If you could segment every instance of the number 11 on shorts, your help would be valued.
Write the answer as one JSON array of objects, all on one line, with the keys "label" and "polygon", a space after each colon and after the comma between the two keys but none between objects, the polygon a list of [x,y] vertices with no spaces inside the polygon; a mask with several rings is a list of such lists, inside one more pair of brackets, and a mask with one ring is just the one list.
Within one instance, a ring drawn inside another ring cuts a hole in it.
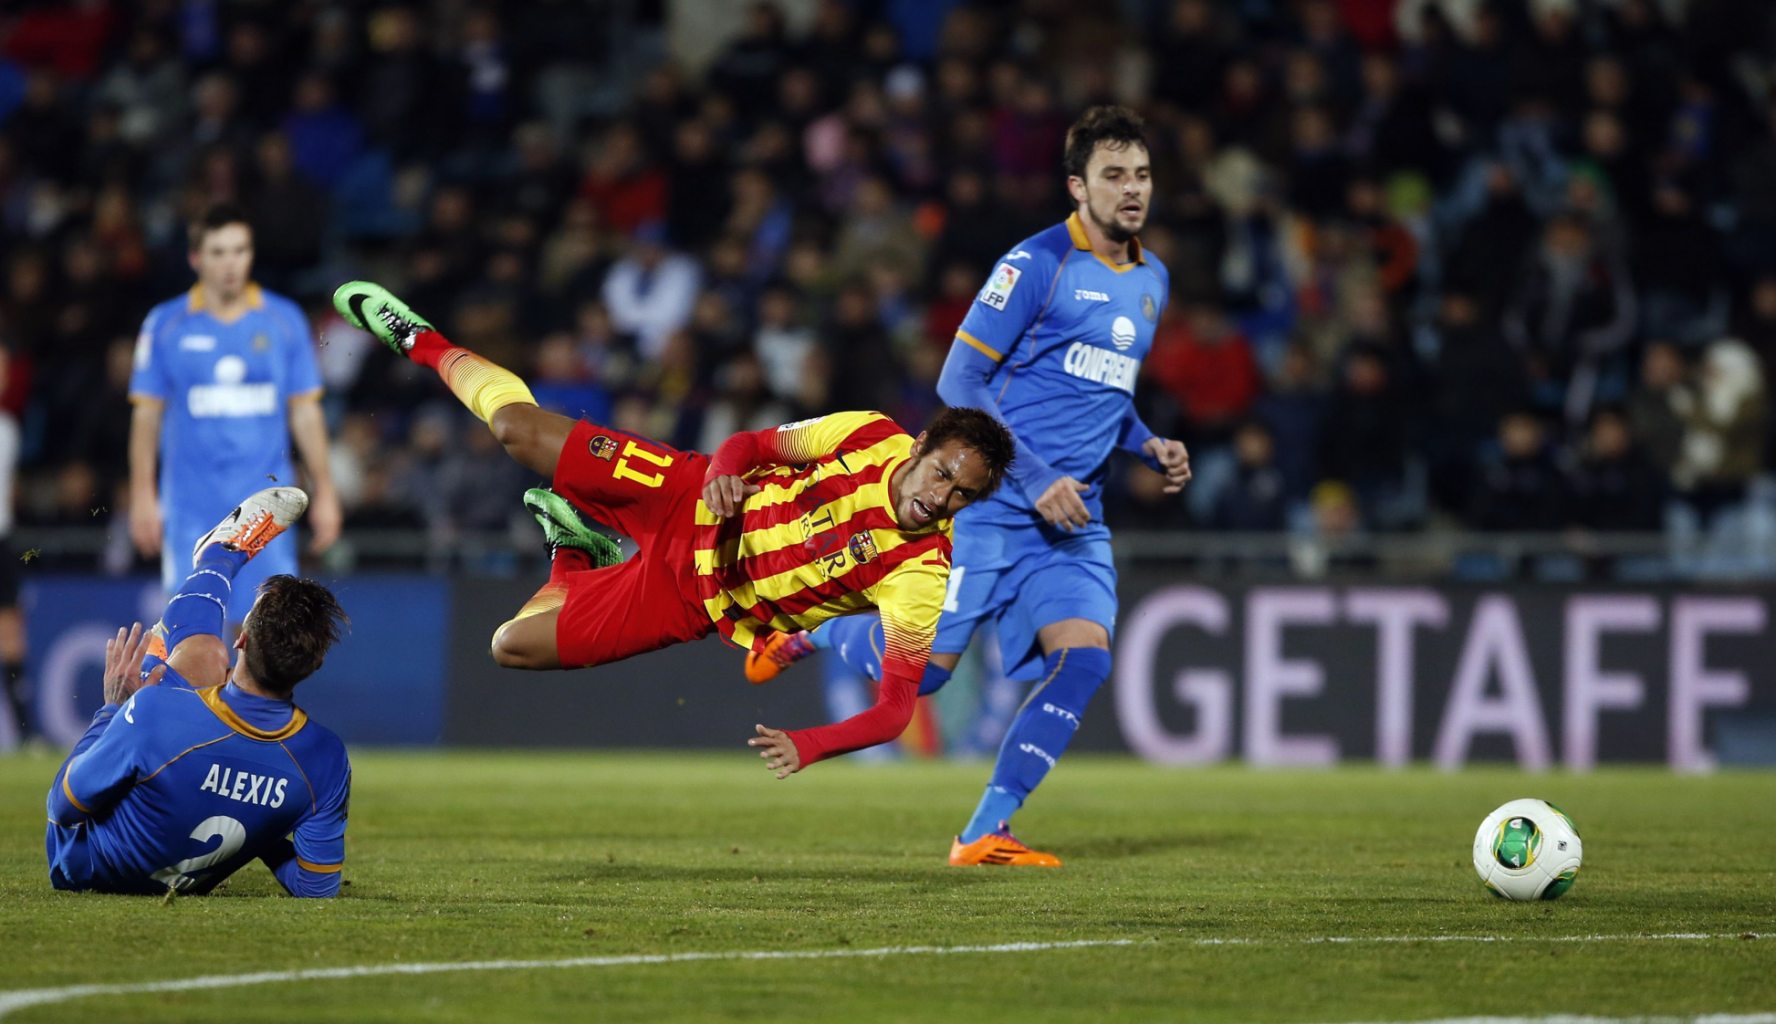
[{"label": "number 11 on shorts", "polygon": [[675,460],[672,456],[653,453],[638,446],[635,441],[629,439],[623,447],[621,456],[617,460],[612,471],[613,478],[630,480],[651,488],[661,487],[664,481],[664,474],[641,472],[631,468],[628,461],[633,457],[662,468],[671,466]]}]

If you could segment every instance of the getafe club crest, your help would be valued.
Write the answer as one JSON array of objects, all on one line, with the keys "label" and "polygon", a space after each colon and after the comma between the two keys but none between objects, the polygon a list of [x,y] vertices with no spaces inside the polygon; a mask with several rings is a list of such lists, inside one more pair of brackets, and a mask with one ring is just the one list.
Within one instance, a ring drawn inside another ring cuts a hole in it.
[{"label": "getafe club crest", "polygon": [[267,334],[261,332],[255,334],[251,340],[251,345],[254,352],[259,353],[266,352],[270,346],[270,341]]},{"label": "getafe club crest", "polygon": [[860,532],[853,535],[848,542],[848,548],[855,562],[860,565],[865,564],[874,559],[878,556],[877,548],[871,534],[867,532]]},{"label": "getafe club crest", "polygon": [[1156,303],[1151,294],[1144,293],[1141,302],[1141,306],[1144,317],[1150,322],[1156,321],[1157,311]]},{"label": "getafe club crest", "polygon": [[610,437],[601,434],[594,437],[588,443],[589,452],[596,458],[609,462],[615,455],[619,448],[618,442]]}]

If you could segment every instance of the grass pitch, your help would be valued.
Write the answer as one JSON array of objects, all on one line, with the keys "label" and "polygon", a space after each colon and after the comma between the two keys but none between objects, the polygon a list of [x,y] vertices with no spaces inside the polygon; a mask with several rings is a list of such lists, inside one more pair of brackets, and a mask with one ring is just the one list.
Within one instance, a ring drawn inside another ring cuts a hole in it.
[{"label": "grass pitch", "polygon": [[[1068,861],[1059,872],[948,868],[944,855],[989,771],[984,764],[825,764],[778,784],[740,750],[728,756],[358,752],[343,898],[311,902],[285,898],[258,864],[209,897],[168,899],[59,894],[48,888],[42,850],[43,796],[55,764],[48,757],[0,759],[0,1005],[16,990],[332,967],[611,957],[616,963],[296,981],[190,991],[92,995],[17,1009],[5,1021],[628,1021],[777,1019],[867,1021],[1407,1021],[1474,1015],[1533,1017],[1564,1013],[1622,1017],[1776,1012],[1776,773],[1677,778],[1655,769],[1528,777],[1514,772],[1162,770],[1121,759],[1070,757],[1018,820],[1019,832]],[[1495,804],[1522,795],[1546,796],[1573,814],[1586,842],[1586,862],[1573,891],[1554,903],[1510,904],[1487,895],[1468,861],[1473,829]],[[831,952],[1121,939],[1131,944],[1027,951],[827,957]],[[636,954],[726,953],[803,950],[818,958],[623,962]]]}]

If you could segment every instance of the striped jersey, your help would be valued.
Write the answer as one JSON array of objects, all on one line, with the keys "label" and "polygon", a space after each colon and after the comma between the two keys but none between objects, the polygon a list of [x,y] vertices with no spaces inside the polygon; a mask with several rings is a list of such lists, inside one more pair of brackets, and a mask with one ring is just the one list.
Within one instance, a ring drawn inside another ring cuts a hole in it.
[{"label": "striped jersey", "polygon": [[[734,471],[762,490],[746,499],[742,514],[720,521],[699,500],[695,544],[699,598],[724,637],[749,650],[765,632],[810,629],[834,617],[879,607],[885,631],[884,675],[911,676],[915,683],[929,655],[950,572],[951,530],[948,518],[916,530],[904,530],[896,520],[889,480],[909,459],[913,438],[889,417],[877,412],[843,412],[735,437],[717,455],[711,474]],[[739,464],[723,469],[735,442],[752,447]]]}]

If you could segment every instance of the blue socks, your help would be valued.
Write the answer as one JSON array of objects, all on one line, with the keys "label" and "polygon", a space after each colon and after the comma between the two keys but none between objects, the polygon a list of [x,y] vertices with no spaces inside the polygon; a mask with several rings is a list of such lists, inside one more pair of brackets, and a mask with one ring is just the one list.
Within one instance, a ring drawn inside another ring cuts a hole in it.
[{"label": "blue socks", "polygon": [[881,658],[884,642],[880,615],[876,613],[843,615],[823,624],[809,634],[810,641],[818,649],[831,651],[856,674],[879,681],[882,675]]},{"label": "blue socks", "polygon": [[219,544],[211,544],[202,551],[196,568],[169,600],[161,618],[167,632],[166,643],[169,656],[186,637],[197,635],[223,636],[233,578],[250,558],[244,553],[228,549]]},{"label": "blue socks", "polygon": [[[809,633],[810,642],[817,649],[831,651],[854,673],[879,682],[882,676],[881,653],[886,645],[879,613],[859,613],[830,620]],[[952,672],[929,661],[918,690],[919,696],[927,696],[942,688],[950,679]]]},{"label": "blue socks", "polygon": [[1045,660],[1046,678],[1032,690],[1004,738],[993,775],[974,814],[959,837],[964,844],[996,830],[1001,822],[1008,821],[1064,753],[1093,694],[1110,675],[1111,652],[1098,648],[1064,648],[1051,652]]}]

